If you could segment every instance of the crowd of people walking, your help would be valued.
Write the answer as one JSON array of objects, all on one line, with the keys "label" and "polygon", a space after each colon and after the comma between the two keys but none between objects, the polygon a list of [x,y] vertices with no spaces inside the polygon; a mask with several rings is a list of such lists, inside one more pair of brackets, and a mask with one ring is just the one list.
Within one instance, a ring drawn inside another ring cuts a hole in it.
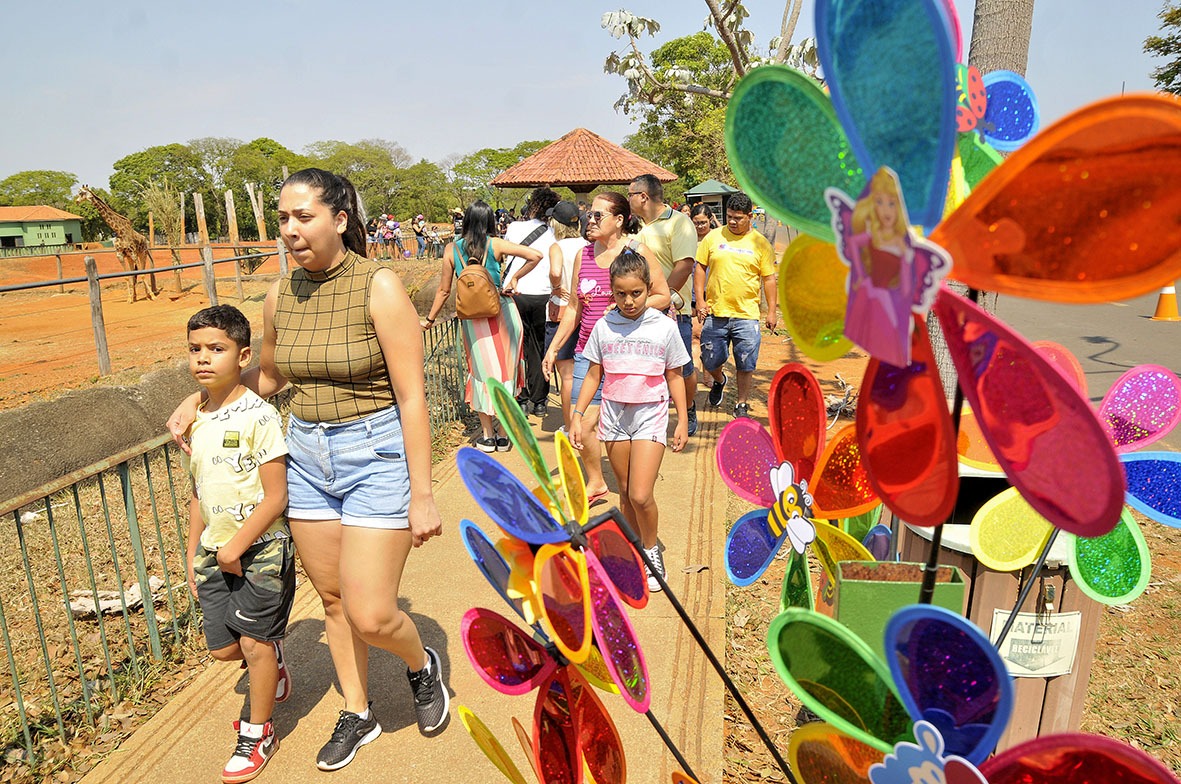
[{"label": "crowd of people walking", "polygon": [[[760,337],[760,293],[768,299],[766,326],[776,326],[774,256],[769,242],[751,228],[751,201],[742,193],[730,196],[725,225],[714,228],[711,210],[668,205],[658,178],[643,174],[629,183],[626,195],[605,189],[587,203],[564,201],[550,188],[535,189],[517,220],[479,200],[454,213],[444,234],[418,214],[408,223],[414,246],[396,217],[386,213],[365,224],[355,189],[347,179],[315,168],[291,174],[279,194],[280,233],[296,265],[265,297],[259,363],[251,369],[250,324],[228,305],[200,312],[188,324],[190,368],[201,389],[180,404],[167,425],[188,459],[193,482],[188,559],[190,586],[204,609],[204,631],[215,659],[243,661],[251,680],[250,720],[233,723],[239,738],[222,777],[229,784],[256,777],[278,746],[270,710],[291,693],[290,666],[281,649],[291,602],[293,545],[323,605],[327,639],[344,703],[333,731],[317,756],[318,768],[337,770],[380,735],[368,692],[368,651],[374,645],[403,659],[421,732],[431,735],[446,726],[450,706],[439,654],[423,644],[414,622],[398,605],[400,580],[409,554],[443,529],[431,488],[431,449],[420,332],[433,327],[454,291],[466,366],[465,399],[481,420],[474,446],[487,453],[509,451],[486,384],[494,378],[512,391],[525,414],[547,418],[553,384],[559,388],[559,426],[581,452],[590,504],[606,499],[610,487],[600,459],[605,451],[627,521],[638,530],[650,564],[649,589],[658,591],[665,572],[654,491],[666,445],[679,452],[697,431],[695,344],[699,335],[702,368],[712,379],[706,402],[719,407],[730,379],[723,368],[732,351],[737,390],[734,416],[746,416]],[[441,259],[439,288],[421,320],[397,275],[376,257]],[[277,435],[277,414],[264,400],[290,385],[293,394],[286,440]]]}]

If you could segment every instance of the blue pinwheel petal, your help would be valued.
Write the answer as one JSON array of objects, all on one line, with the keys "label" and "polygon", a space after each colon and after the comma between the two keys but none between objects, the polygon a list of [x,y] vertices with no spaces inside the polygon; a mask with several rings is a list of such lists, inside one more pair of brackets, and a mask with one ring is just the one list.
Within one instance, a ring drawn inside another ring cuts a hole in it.
[{"label": "blue pinwheel petal", "polygon": [[999,70],[990,72],[983,77],[987,98],[987,107],[980,127],[985,140],[998,150],[1011,151],[1019,147],[1036,133],[1040,124],[1040,111],[1032,87],[1019,75],[1011,71]]},{"label": "blue pinwheel petal", "polygon": [[745,514],[736,521],[728,533],[724,551],[724,560],[727,576],[735,585],[744,586],[752,583],[765,572],[786,538],[786,529],[778,536],[772,535],[768,522],[769,509],[760,509]]},{"label": "blue pinwheel petal", "polygon": [[911,220],[929,228],[940,222],[956,138],[956,88],[954,55],[944,4],[938,0],[818,0],[816,7],[817,50],[831,94],[833,106],[862,168],[870,173],[885,165],[899,174]]},{"label": "blue pinwheel petal", "polygon": [[1181,453],[1157,451],[1120,454],[1127,482],[1126,503],[1150,518],[1174,528],[1181,527]]},{"label": "blue pinwheel petal", "polygon": [[511,569],[485,532],[469,519],[463,519],[460,523],[460,538],[466,550],[481,573],[502,598],[524,620],[523,604],[521,600],[510,598],[507,591]]},{"label": "blue pinwheel petal", "polygon": [[885,642],[887,663],[906,709],[913,719],[929,721],[938,728],[945,742],[947,754],[960,756],[977,765],[989,756],[1004,730],[1012,710],[1013,686],[1003,661],[982,631],[968,620],[947,609],[930,605],[914,605],[900,610],[886,623]]},{"label": "blue pinwheel petal", "polygon": [[471,447],[459,449],[456,460],[459,472],[468,490],[494,522],[507,533],[531,544],[555,543],[568,540],[568,536],[548,511],[526,487],[510,472],[494,459]]},{"label": "blue pinwheel petal", "polygon": [[891,555],[892,530],[888,526],[879,523],[873,526],[861,542],[877,561],[889,560]]}]

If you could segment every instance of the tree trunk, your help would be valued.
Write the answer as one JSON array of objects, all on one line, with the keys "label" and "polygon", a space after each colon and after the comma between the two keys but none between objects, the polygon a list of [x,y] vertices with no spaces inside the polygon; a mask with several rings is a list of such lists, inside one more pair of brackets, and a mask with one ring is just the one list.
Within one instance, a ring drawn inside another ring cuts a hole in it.
[{"label": "tree trunk", "polygon": [[[968,64],[976,66],[982,75],[997,70],[1010,70],[1025,77],[1035,0],[976,0]],[[949,401],[954,393],[956,381],[955,369],[950,359],[940,326],[932,316],[927,324],[936,363]],[[979,303],[987,312],[996,313],[997,294],[990,292],[981,292]],[[967,288],[958,282],[950,281],[948,286],[959,294],[966,294]]]}]

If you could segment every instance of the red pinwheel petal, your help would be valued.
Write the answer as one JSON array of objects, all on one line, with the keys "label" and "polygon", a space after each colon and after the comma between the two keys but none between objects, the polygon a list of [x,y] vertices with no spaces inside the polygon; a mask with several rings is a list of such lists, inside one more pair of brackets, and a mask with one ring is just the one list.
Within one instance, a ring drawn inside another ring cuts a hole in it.
[{"label": "red pinwheel petal", "polygon": [[517,695],[529,692],[553,673],[557,666],[543,647],[498,613],[482,608],[472,608],[464,614],[461,625],[461,636],[466,653],[476,672],[491,687],[504,694]]},{"label": "red pinwheel petal", "polygon": [[955,505],[958,488],[958,466],[955,435],[944,392],[923,319],[916,315],[911,340],[911,363],[903,369],[871,358],[862,388],[860,404],[857,408],[856,427],[858,440],[870,483],[884,504],[904,521],[919,525],[937,525],[946,521]]},{"label": "red pinwheel petal", "polygon": [[1181,105],[1172,96],[1134,95],[1095,102],[1048,127],[1014,153],[972,192],[967,199],[932,232],[931,240],[947,250],[956,261],[951,276],[975,288],[1037,299],[1080,303],[1122,300],[1169,285],[1181,275],[1181,190],[1175,186],[1181,176]]},{"label": "red pinwheel petal", "polygon": [[828,444],[818,466],[816,480],[808,487],[814,498],[813,516],[819,518],[834,519],[862,514],[878,503],[863,460],[854,424],[849,424],[837,432]]},{"label": "red pinwheel petal", "polygon": [[580,663],[586,660],[591,642],[590,603],[586,588],[587,572],[584,556],[566,545],[545,545],[538,551],[535,561],[535,580],[542,599],[542,625],[562,653],[573,663]]},{"label": "red pinwheel petal", "polygon": [[637,553],[613,521],[609,521],[590,532],[587,536],[589,550],[594,554],[605,573],[617,590],[620,598],[631,607],[641,609],[647,605],[649,596],[644,568]]},{"label": "red pinwheel petal", "polygon": [[781,368],[772,379],[768,403],[770,430],[778,461],[792,463],[796,479],[810,480],[814,474],[817,462],[824,448],[827,421],[824,398],[816,379],[806,367],[798,363],[788,363]]},{"label": "red pinwheel petal", "polygon": [[1030,343],[1069,379],[1085,398],[1087,391],[1087,383],[1085,374],[1079,361],[1070,351],[1060,344],[1046,340],[1040,340]]},{"label": "red pinwheel petal", "polygon": [[584,781],[582,753],[579,746],[570,687],[565,667],[555,672],[539,692],[535,705],[534,715],[533,752],[539,779],[547,784],[580,784]]},{"label": "red pinwheel petal", "polygon": [[574,671],[568,671],[568,677],[576,721],[575,725],[578,743],[590,774],[596,784],[624,784],[626,780],[626,763],[622,742],[617,729],[605,707],[584,679]]},{"label": "red pinwheel petal", "polygon": [[1104,736],[1079,733],[1063,733],[1036,738],[1004,751],[981,764],[978,768],[990,784],[1093,784],[1097,782],[1119,782],[1123,784],[1176,784],[1177,779],[1164,764],[1139,749]]},{"label": "red pinwheel petal", "polygon": [[933,306],[943,328],[960,383],[996,459],[1011,482],[1034,509],[1057,527],[1081,536],[1099,536],[1111,530],[1118,522],[1126,491],[1121,465],[1093,409],[1072,384],[1023,338],[981,308],[944,288]]}]

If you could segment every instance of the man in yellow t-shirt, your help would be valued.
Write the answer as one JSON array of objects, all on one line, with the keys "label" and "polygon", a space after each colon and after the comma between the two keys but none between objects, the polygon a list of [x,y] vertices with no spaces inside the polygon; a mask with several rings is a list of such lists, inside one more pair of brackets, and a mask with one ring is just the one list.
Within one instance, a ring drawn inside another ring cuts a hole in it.
[{"label": "man in yellow t-shirt", "polygon": [[697,430],[695,399],[697,384],[693,354],[690,297],[692,292],[694,263],[697,247],[697,234],[692,222],[685,214],[674,210],[664,202],[662,184],[654,175],[644,174],[632,179],[628,189],[628,199],[632,212],[642,219],[643,227],[638,236],[639,240],[652,251],[661,265],[667,280],[677,314],[678,329],[690,359],[682,369],[682,375],[686,388],[688,436],[693,436]]},{"label": "man in yellow t-shirt", "polygon": [[694,283],[698,319],[703,322],[700,343],[703,368],[714,379],[708,398],[709,405],[720,406],[728,379],[722,369],[732,345],[737,379],[737,399],[734,416],[748,416],[750,388],[760,349],[760,284],[768,305],[766,326],[773,331],[777,325],[777,296],[775,254],[769,241],[752,228],[752,203],[746,194],[739,192],[729,197],[726,210],[727,224],[712,231],[699,243]]}]

